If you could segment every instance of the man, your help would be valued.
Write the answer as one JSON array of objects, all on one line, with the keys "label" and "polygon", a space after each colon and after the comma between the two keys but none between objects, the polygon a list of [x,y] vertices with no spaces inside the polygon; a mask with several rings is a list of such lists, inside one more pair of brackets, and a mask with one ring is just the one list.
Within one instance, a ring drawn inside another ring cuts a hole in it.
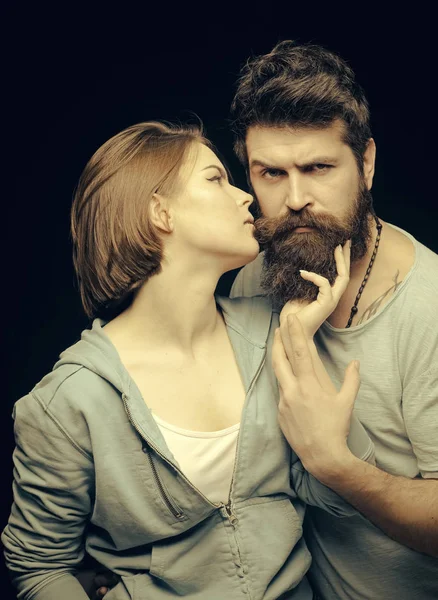
[{"label": "man", "polygon": [[309,471],[356,507],[363,516],[340,519],[313,508],[307,508],[306,539],[313,558],[310,581],[322,600],[438,599],[438,326],[438,256],[402,230],[380,220],[374,213],[370,191],[374,175],[375,145],[370,132],[368,103],[350,68],[336,54],[314,45],[300,46],[288,41],[279,43],[269,54],[253,59],[242,70],[232,108],[235,149],[247,172],[249,181],[259,206],[258,236],[266,251],[238,274],[231,291],[232,297],[269,293],[279,306],[290,300],[307,301],[314,297],[314,288],[298,270],[318,272],[334,280],[333,247],[352,237],[351,279],[340,303],[315,337],[321,357],[333,380],[341,382],[345,366],[353,357],[360,360],[362,381],[354,409],[375,443],[377,467],[359,464],[336,450],[312,407],[287,402],[280,415],[283,431]]},{"label": "man", "polygon": [[266,251],[239,273],[231,291],[232,296],[269,293],[280,307],[289,300],[306,301],[313,299],[315,289],[298,270],[303,269],[325,275],[333,282],[335,267],[331,259],[335,246],[352,237],[352,265],[350,282],[338,306],[316,336],[317,347],[333,380],[341,383],[346,365],[353,357],[360,360],[362,382],[354,409],[375,443],[378,468],[359,464],[348,454],[340,453],[327,436],[328,426],[319,420],[318,407],[294,404],[292,395],[288,395],[280,415],[284,433],[309,471],[356,507],[363,516],[340,519],[313,508],[307,508],[306,539],[313,558],[312,585],[322,600],[427,600],[438,597],[438,373],[438,335],[435,323],[438,312],[438,257],[406,233],[380,220],[374,213],[370,191],[374,175],[375,147],[371,134],[367,101],[350,68],[336,55],[317,46],[299,46],[282,41],[269,54],[252,60],[244,67],[232,107],[236,151],[248,174],[249,183],[258,202],[257,232]]}]

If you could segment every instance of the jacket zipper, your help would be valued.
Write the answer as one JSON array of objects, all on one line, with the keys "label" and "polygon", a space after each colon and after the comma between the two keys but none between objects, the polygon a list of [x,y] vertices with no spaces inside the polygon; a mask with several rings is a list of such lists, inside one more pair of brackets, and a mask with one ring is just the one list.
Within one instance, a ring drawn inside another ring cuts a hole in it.
[{"label": "jacket zipper", "polygon": [[238,569],[243,569],[242,562],[242,556],[240,547],[238,539],[235,531],[237,526],[238,520],[236,516],[233,512],[231,504],[231,500],[225,505],[223,505],[227,515],[230,524],[233,530],[233,534],[236,546],[238,561],[234,560],[234,562]]},{"label": "jacket zipper", "polygon": [[[234,529],[238,521],[236,515],[232,511],[231,494],[234,481],[236,468],[237,464],[237,459],[239,447],[240,435],[240,429],[237,437],[236,452],[231,482],[230,485],[229,495],[227,504],[223,504],[226,511],[231,525],[232,525]],[[252,380],[246,397],[248,398],[252,391],[260,373],[263,368],[266,361],[266,349],[261,362]]]},{"label": "jacket zipper", "polygon": [[[233,511],[231,497],[232,490],[235,474],[239,447],[240,431],[239,431],[237,442],[236,452],[229,494],[228,502],[222,505],[227,515],[230,524],[234,532],[237,529],[238,519]],[[251,382],[248,392],[246,396],[247,399],[252,391],[256,381],[266,361],[266,350],[265,350],[261,363]],[[236,533],[234,533],[234,537],[236,545],[238,557],[238,568],[242,569],[242,556],[241,551]],[[245,400],[245,407],[246,405],[246,399]]]},{"label": "jacket zipper", "polygon": [[238,521],[238,520],[236,516],[232,511],[231,502],[226,503],[228,504],[223,504],[223,507],[227,513],[228,519],[234,530]]},{"label": "jacket zipper", "polygon": [[[175,518],[181,519],[184,515],[176,506],[166,491],[158,475],[156,467],[146,446],[146,452],[153,476],[161,495],[166,505]],[[122,393],[122,398],[126,412],[130,421],[143,441],[144,439],[143,433],[137,422],[133,417],[127,402],[127,398],[126,394]],[[150,444],[153,449],[167,462],[167,460],[158,450],[153,444]]]},{"label": "jacket zipper", "polygon": [[151,456],[146,446],[146,452],[151,468],[155,481],[166,504],[170,511],[176,518],[180,519],[184,516],[182,512],[175,506],[169,496],[166,492],[157,472],[156,467]]}]

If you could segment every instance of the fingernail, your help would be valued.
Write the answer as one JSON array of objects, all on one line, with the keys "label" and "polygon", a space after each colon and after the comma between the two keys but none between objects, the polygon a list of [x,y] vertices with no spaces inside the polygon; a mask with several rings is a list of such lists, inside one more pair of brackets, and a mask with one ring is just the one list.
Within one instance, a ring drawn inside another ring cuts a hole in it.
[{"label": "fingernail", "polygon": [[309,273],[307,270],[301,269],[298,271],[301,273]]},{"label": "fingernail", "polygon": [[354,363],[353,363],[356,370],[359,371],[360,369],[360,362],[358,360],[354,360]]},{"label": "fingernail", "polygon": [[348,242],[350,249],[352,245],[352,243],[351,238],[350,240],[349,238]]}]

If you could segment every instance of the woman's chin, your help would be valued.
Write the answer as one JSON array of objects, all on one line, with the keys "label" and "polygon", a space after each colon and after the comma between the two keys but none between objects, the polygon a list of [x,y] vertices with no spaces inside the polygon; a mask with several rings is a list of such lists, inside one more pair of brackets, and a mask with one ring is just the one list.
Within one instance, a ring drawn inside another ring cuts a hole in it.
[{"label": "woman's chin", "polygon": [[254,239],[254,244],[252,249],[248,249],[248,251],[244,253],[234,256],[232,261],[229,261],[227,265],[226,272],[236,269],[241,268],[255,260],[259,253],[260,249],[258,244]]}]

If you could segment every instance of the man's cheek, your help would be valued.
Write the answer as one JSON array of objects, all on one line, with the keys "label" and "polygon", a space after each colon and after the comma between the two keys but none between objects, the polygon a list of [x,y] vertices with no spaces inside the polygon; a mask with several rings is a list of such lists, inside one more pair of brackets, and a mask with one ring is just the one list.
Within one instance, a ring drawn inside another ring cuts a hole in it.
[{"label": "man's cheek", "polygon": [[257,195],[258,200],[261,212],[263,216],[270,218],[278,217],[282,212],[282,210],[285,206],[284,202],[280,201],[276,197],[274,193],[269,194],[269,195],[264,192],[263,196]]}]

